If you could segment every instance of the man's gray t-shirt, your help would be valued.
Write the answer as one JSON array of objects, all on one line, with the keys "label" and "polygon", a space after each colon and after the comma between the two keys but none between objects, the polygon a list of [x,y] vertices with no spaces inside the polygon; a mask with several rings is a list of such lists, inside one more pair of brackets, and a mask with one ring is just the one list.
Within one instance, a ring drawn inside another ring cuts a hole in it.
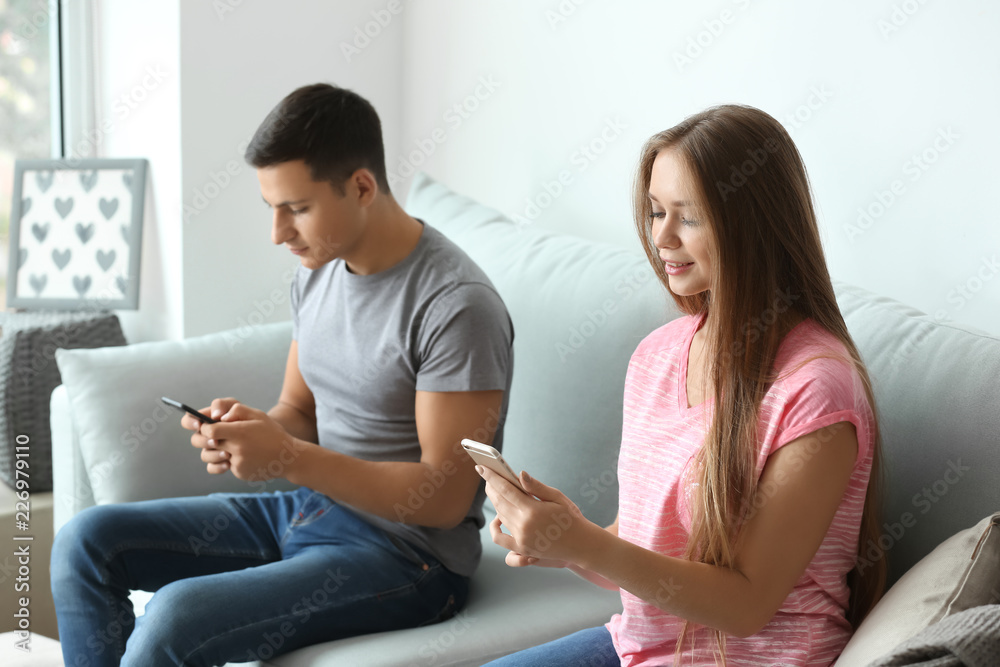
[{"label": "man's gray t-shirt", "polygon": [[[298,342],[298,367],[315,400],[319,446],[368,461],[419,461],[421,457],[415,418],[415,391],[438,392],[504,390],[502,409],[490,421],[499,422],[492,445],[500,451],[513,369],[513,327],[504,304],[486,275],[460,248],[427,223],[414,250],[396,266],[367,276],[351,273],[341,258],[312,271],[299,265],[290,289],[294,339]],[[482,482],[466,517],[457,527],[448,530],[392,521],[347,505],[368,522],[433,554],[451,571],[470,577],[481,558],[480,530],[485,522],[481,507],[486,496]],[[409,509],[420,504],[430,489],[414,489],[401,507]]]}]

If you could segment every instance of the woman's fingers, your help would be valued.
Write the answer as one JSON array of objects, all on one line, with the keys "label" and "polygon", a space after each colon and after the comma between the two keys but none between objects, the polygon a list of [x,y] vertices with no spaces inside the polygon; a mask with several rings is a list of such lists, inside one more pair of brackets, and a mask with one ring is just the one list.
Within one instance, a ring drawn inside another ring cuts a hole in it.
[{"label": "woman's fingers", "polygon": [[503,525],[501,520],[498,516],[491,521],[489,525],[491,537],[495,544],[512,551],[518,551],[518,546],[516,541],[513,537],[502,532],[501,527]]},{"label": "woman's fingers", "polygon": [[505,563],[511,567],[523,567],[530,566],[535,559],[528,557],[514,551],[510,551],[505,558]]}]

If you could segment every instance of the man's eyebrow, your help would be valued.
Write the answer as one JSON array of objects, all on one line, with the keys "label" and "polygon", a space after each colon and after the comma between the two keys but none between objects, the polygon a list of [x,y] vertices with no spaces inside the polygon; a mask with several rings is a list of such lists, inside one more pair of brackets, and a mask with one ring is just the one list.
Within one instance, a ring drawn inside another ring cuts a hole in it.
[{"label": "man's eyebrow", "polygon": [[[691,205],[691,202],[687,200],[680,201],[674,201],[670,203],[676,207],[685,207]],[[659,201],[650,191],[647,196],[655,202],[659,203]]]},{"label": "man's eyebrow", "polygon": [[[309,200],[303,199],[292,201],[287,201],[277,204],[278,207],[285,206],[289,206],[306,202]],[[262,196],[262,201],[271,208],[271,204]]]}]

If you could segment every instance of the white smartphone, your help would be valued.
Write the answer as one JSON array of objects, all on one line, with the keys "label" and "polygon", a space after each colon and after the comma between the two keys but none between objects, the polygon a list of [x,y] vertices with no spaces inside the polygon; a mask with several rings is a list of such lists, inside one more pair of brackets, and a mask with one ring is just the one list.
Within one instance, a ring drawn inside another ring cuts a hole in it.
[{"label": "white smartphone", "polygon": [[464,449],[477,464],[487,467],[503,477],[517,488],[524,492],[517,475],[507,463],[499,452],[491,446],[469,439],[463,439],[461,443]]}]

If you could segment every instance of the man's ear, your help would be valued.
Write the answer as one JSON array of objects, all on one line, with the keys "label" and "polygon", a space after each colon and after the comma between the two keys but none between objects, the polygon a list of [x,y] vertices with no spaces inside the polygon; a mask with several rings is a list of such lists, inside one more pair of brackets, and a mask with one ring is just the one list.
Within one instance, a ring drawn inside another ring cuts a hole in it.
[{"label": "man's ear", "polygon": [[377,180],[372,172],[366,168],[359,168],[349,177],[346,185],[348,194],[353,197],[361,207],[367,207],[374,201],[379,192],[379,188]]}]

